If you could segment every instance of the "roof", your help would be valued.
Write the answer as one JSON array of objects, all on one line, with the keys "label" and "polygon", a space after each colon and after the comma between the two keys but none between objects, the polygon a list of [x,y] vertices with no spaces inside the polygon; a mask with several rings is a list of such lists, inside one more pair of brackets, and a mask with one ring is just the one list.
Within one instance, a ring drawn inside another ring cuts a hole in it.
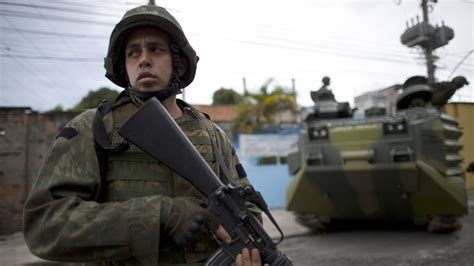
[{"label": "roof", "polygon": [[194,107],[198,110],[209,115],[212,121],[217,122],[229,122],[233,121],[236,117],[235,105],[205,105],[193,104]]}]

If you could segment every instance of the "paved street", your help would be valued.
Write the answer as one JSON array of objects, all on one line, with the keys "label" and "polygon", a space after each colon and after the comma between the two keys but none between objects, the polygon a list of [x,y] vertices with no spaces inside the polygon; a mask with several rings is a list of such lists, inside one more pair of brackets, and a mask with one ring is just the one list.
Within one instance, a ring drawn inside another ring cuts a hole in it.
[{"label": "paved street", "polygon": [[449,234],[435,234],[409,226],[386,225],[377,227],[355,226],[346,230],[342,230],[321,235],[300,235],[296,237],[289,237],[279,246],[286,254],[294,259],[296,265],[400,265],[474,265],[474,209],[471,205],[470,214],[463,219],[463,228],[459,231]]},{"label": "paved street", "polygon": [[[295,265],[441,265],[474,265],[474,191],[470,191],[470,214],[463,218],[463,228],[459,231],[449,234],[433,234],[421,229],[410,226],[396,224],[386,225],[375,224],[355,225],[324,234],[313,235],[305,228],[295,223],[292,214],[280,209],[271,210],[285,233],[286,238],[279,248],[293,259]],[[0,237],[0,266],[25,265],[60,265],[43,261],[32,255],[26,247],[21,233],[16,233],[8,236]],[[269,219],[264,221],[266,230],[274,238],[278,238],[278,231],[270,225]]]}]

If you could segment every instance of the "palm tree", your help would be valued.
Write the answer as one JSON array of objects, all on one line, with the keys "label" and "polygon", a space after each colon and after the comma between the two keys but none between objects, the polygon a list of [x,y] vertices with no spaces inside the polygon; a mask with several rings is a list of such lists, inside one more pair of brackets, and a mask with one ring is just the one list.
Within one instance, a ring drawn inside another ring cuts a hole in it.
[{"label": "palm tree", "polygon": [[277,117],[278,119],[278,123],[281,123],[281,114],[284,112],[289,111],[295,116],[297,112],[297,108],[295,98],[295,93],[288,90],[279,85],[274,87],[273,91],[269,92],[269,86],[273,81],[273,79],[268,79],[260,88],[259,93],[251,93],[247,91],[244,92],[244,99],[241,103],[237,105],[237,116],[231,128],[232,132],[251,133],[260,128],[266,125],[274,124]]}]

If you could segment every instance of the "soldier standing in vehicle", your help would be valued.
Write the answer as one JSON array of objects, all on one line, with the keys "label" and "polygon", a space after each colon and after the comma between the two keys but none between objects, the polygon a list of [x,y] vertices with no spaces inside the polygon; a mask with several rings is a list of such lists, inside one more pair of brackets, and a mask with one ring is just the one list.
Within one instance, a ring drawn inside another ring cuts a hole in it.
[{"label": "soldier standing in vehicle", "polygon": [[[117,130],[145,101],[152,97],[158,98],[210,166],[219,176],[220,168],[216,157],[221,156],[230,170],[232,181],[238,184],[248,184],[248,179],[226,134],[206,117],[184,102],[176,99],[176,95],[194,80],[198,58],[175,18],[162,7],[147,5],[129,10],[115,27],[111,35],[108,52],[105,62],[106,77],[124,89],[115,101],[101,104],[97,109],[88,110],[74,118],[58,136],[47,156],[25,205],[24,216],[24,234],[28,246],[33,253],[44,259],[62,261],[92,262],[103,265],[202,265],[219,246],[210,232],[214,232],[222,240],[229,241],[230,237],[217,219],[205,209],[208,200],[189,183],[165,166],[134,146],[130,146],[118,135]],[[236,265],[261,265],[258,250],[245,250],[237,257]],[[259,217],[259,210],[248,206]]]},{"label": "soldier standing in vehicle", "polygon": [[332,101],[336,101],[334,95],[330,89],[328,87],[330,84],[330,79],[328,76],[324,76],[322,80],[323,86],[317,91],[312,91],[311,93],[311,97],[314,102],[319,101],[324,101],[328,100]]}]

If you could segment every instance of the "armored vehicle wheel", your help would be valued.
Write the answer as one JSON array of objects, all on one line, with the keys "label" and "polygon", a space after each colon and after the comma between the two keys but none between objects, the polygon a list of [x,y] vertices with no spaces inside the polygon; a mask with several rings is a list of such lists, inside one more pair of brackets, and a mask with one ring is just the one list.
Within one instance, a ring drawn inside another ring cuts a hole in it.
[{"label": "armored vehicle wheel", "polygon": [[462,224],[460,219],[459,217],[449,216],[433,216],[429,221],[427,225],[427,229],[429,232],[438,233],[449,233],[458,230],[462,228]]},{"label": "armored vehicle wheel", "polygon": [[295,213],[295,219],[297,223],[308,228],[314,232],[315,233],[322,233],[326,232],[327,227],[316,214],[306,213]]}]

